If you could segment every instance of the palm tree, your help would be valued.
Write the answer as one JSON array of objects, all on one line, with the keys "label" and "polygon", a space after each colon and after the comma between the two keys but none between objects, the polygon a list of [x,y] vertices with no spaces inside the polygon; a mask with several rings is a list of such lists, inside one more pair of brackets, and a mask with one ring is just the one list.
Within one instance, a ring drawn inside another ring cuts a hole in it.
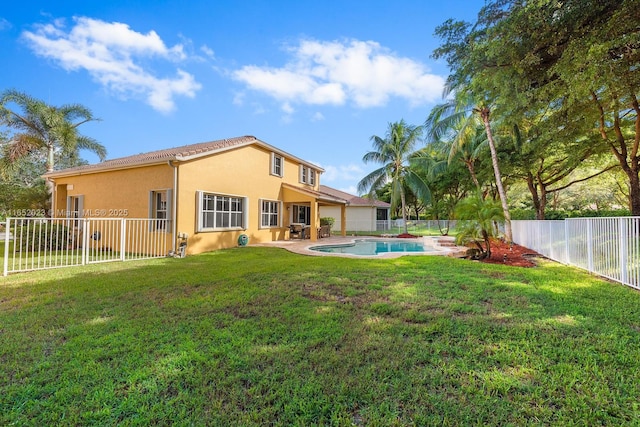
[{"label": "palm tree", "polygon": [[[432,135],[437,135],[445,129],[457,128],[461,132],[460,141],[464,141],[471,133],[471,129],[476,129],[480,126],[484,129],[491,154],[492,163],[496,185],[499,194],[505,222],[505,237],[507,241],[512,242],[512,235],[511,222],[506,195],[499,166],[495,141],[491,126],[490,118],[491,108],[483,103],[476,103],[462,87],[451,100],[435,108],[424,124]],[[446,87],[445,96],[451,91],[452,87]]]},{"label": "palm tree", "polygon": [[[471,241],[477,246],[483,257],[489,258],[491,255],[491,250],[490,239],[497,234],[495,223],[500,222],[505,219],[500,207],[495,201],[488,199],[483,199],[481,194],[479,193],[474,196],[469,197],[458,202],[455,210],[457,219],[463,221],[461,226],[457,228],[456,240],[457,244],[463,244]],[[481,243],[482,240],[485,244],[484,249]]]},{"label": "palm tree", "polygon": [[424,151],[415,151],[415,146],[420,140],[423,130],[421,126],[409,125],[402,119],[401,122],[389,123],[387,132],[384,138],[375,135],[370,138],[373,144],[373,150],[365,154],[363,158],[364,163],[375,163],[383,165],[370,173],[358,183],[358,191],[373,196],[376,190],[381,188],[388,182],[390,183],[391,203],[393,210],[400,201],[405,233],[409,233],[406,218],[406,200],[405,185],[420,199],[427,203],[430,198],[430,191],[426,182],[417,172],[417,166],[425,167],[431,160]]},{"label": "palm tree", "polygon": [[[45,157],[45,164],[46,172],[54,171],[56,154],[61,154],[67,156],[77,156],[79,149],[84,149],[94,152],[102,162],[106,157],[106,151],[105,147],[92,138],[80,134],[77,128],[84,123],[97,120],[89,109],[79,104],[70,104],[59,107],[51,106],[42,101],[15,90],[8,90],[0,95],[0,122],[15,131],[10,140],[2,146],[3,156],[2,168],[9,168],[19,159],[25,158],[31,154],[40,153]],[[52,182],[47,181],[47,189],[53,194]],[[8,108],[9,104],[14,104],[19,108],[15,109]]]},{"label": "palm tree", "polygon": [[427,138],[434,149],[447,156],[449,164],[456,159],[461,161],[469,172],[477,191],[481,191],[481,186],[477,176],[475,166],[477,161],[482,155],[484,149],[488,143],[484,127],[473,126],[473,120],[465,120],[464,115],[456,113],[443,117],[447,112],[449,106],[445,104],[435,106],[432,110],[425,123]]}]

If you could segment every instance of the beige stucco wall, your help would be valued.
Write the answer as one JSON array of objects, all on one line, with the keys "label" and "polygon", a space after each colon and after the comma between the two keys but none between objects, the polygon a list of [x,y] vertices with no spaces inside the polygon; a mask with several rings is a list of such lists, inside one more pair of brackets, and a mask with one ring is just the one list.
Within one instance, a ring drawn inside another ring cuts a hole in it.
[{"label": "beige stucco wall", "polygon": [[[189,234],[187,253],[191,254],[237,246],[240,234],[247,234],[251,243],[255,243],[287,239],[292,204],[303,204],[311,207],[312,228],[319,226],[318,205],[313,194],[307,194],[304,190],[318,190],[320,175],[316,170],[316,181],[314,186],[299,182],[299,162],[284,157],[283,177],[271,175],[271,151],[258,145],[248,145],[187,161],[175,162],[179,187],[175,191],[177,206],[175,220],[176,232]],[[167,163],[157,165],[55,178],[56,188],[54,217],[66,217],[66,200],[68,196],[83,196],[83,216],[95,216],[139,218],[149,218],[149,191],[174,189],[174,168]],[[246,198],[248,222],[244,230],[198,231],[198,202],[197,197],[198,191]],[[282,202],[280,215],[281,223],[278,228],[260,228],[260,202],[264,199]],[[284,183],[302,189],[302,192],[282,187]],[[171,233],[171,226],[166,232]]]},{"label": "beige stucco wall", "polygon": [[66,196],[84,196],[84,216],[124,217],[133,218],[148,218],[149,212],[149,191],[169,189],[173,187],[173,170],[168,164],[151,166],[66,177],[55,179],[56,191],[54,212],[53,217],[66,217]]},{"label": "beige stucco wall", "polygon": [[[203,158],[179,164],[178,214],[177,231],[189,233],[188,253],[196,253],[236,246],[238,237],[242,234],[248,235],[250,244],[284,239],[288,237],[288,226],[291,214],[290,205],[296,202],[313,205],[313,197],[285,194],[281,184],[286,183],[299,187],[318,190],[319,180],[317,176],[315,186],[306,185],[299,182],[299,163],[285,159],[282,177],[271,175],[271,152],[254,145],[250,145]],[[248,222],[246,230],[197,232],[197,191],[243,197],[248,198]],[[281,228],[260,228],[260,203],[262,199],[282,201]],[[312,219],[314,214],[312,205]]]},{"label": "beige stucco wall", "polygon": [[[173,187],[173,169],[167,164],[135,168],[55,178],[53,217],[64,218],[71,216],[67,209],[67,196],[82,197],[83,203],[78,216],[85,218],[130,218],[149,218],[149,192],[153,190],[166,190]],[[91,235],[99,232],[104,238],[96,240],[89,238],[87,242],[90,248],[111,251],[120,248],[120,226],[118,222],[109,221],[92,222],[88,230],[81,227],[80,236],[84,233]],[[173,248],[171,228],[160,231],[150,230],[146,223],[137,222],[133,227],[137,230],[138,240],[154,241],[161,247],[159,242],[164,241],[169,249]],[[152,253],[156,255],[166,255],[163,253]]]},{"label": "beige stucco wall", "polygon": [[[346,218],[347,222],[346,227],[346,231],[369,231],[376,230],[377,207],[361,206],[347,206],[346,211]],[[332,230],[339,230],[342,226],[341,222],[340,207],[334,206],[320,206],[320,217],[332,217],[336,219]]]}]

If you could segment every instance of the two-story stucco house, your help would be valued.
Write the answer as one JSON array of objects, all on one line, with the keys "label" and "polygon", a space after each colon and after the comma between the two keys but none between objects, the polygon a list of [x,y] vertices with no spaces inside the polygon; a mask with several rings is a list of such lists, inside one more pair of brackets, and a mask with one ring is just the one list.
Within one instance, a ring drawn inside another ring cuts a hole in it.
[{"label": "two-story stucco house", "polygon": [[155,231],[170,237],[170,247],[176,248],[177,235],[188,234],[187,253],[191,254],[237,246],[239,235],[246,234],[252,243],[289,239],[289,224],[304,224],[311,240],[316,240],[318,236],[320,206],[334,206],[339,209],[344,223],[346,201],[318,191],[323,169],[266,143],[252,136],[240,137],[171,148],[48,173],[44,177],[54,183],[53,208],[54,217],[76,217],[91,216],[166,219],[161,228]]}]

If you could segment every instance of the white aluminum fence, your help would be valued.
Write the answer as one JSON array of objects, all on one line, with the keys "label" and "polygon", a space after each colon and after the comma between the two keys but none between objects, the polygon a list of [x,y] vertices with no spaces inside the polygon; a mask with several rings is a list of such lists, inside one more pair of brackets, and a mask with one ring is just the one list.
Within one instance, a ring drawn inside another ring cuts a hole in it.
[{"label": "white aluminum fence", "polygon": [[5,228],[3,275],[26,271],[74,266],[105,262],[136,260],[150,258],[166,257],[171,247],[171,235],[168,221],[155,219],[109,218],[7,218]]},{"label": "white aluminum fence", "polygon": [[[347,234],[363,235],[392,234],[401,234],[405,232],[403,220],[382,220],[373,222],[365,220],[347,220],[346,227]],[[407,223],[408,232],[421,235],[426,234],[435,234],[450,233],[454,232],[456,221],[452,220],[408,220]],[[332,229],[333,233],[340,233],[340,224],[337,220]]]},{"label": "white aluminum fence", "polygon": [[561,221],[512,221],[513,237],[514,242],[531,249],[549,258],[565,264],[576,266],[596,274],[640,290],[640,217],[621,217],[619,218],[591,218],[569,219]]}]

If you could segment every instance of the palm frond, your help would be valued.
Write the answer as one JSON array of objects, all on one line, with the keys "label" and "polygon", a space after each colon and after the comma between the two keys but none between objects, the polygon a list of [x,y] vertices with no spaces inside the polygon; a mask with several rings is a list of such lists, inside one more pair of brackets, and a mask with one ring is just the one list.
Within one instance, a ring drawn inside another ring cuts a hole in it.
[{"label": "palm frond", "polygon": [[431,202],[431,192],[428,183],[424,180],[422,176],[410,170],[409,170],[405,176],[405,181],[408,188],[413,192],[415,196],[425,204]]},{"label": "palm frond", "polygon": [[86,136],[79,136],[77,139],[77,148],[87,150],[92,152],[99,157],[100,161],[104,161],[107,156],[107,151],[105,147],[94,139]]},{"label": "palm frond", "polygon": [[382,185],[379,185],[381,179],[386,178],[387,174],[386,168],[384,166],[371,172],[359,181],[357,185],[357,189],[360,194],[370,193],[374,191]]},{"label": "palm frond", "polygon": [[[15,131],[10,146],[9,159],[23,157],[28,153],[38,150],[46,152],[50,161],[49,168],[53,168],[53,151],[59,151],[65,153],[69,159],[77,158],[79,149],[86,149],[94,151],[103,161],[106,155],[106,149],[93,139],[79,134],[77,127],[86,122],[96,120],[89,109],[79,104],[71,104],[60,107],[51,106],[24,93],[11,89],[0,94],[0,122]],[[12,108],[15,104],[19,108]]]}]

